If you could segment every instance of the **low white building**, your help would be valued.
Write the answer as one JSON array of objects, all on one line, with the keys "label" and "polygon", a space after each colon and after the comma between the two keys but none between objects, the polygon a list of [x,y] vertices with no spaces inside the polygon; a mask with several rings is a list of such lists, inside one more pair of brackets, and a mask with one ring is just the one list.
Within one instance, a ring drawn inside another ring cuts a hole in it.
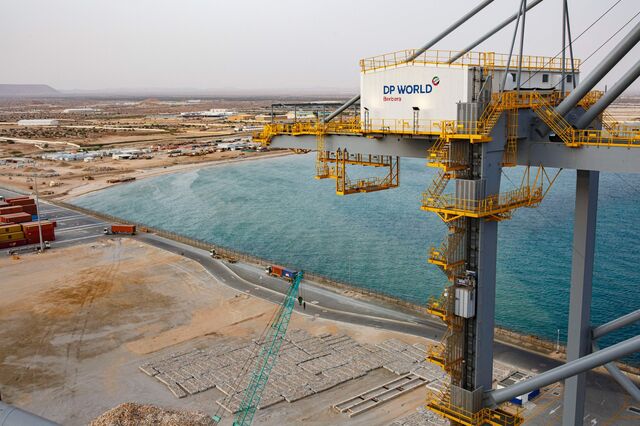
[{"label": "low white building", "polygon": [[59,125],[59,121],[55,119],[22,119],[24,120],[19,120],[17,124],[21,126],[57,126]]},{"label": "low white building", "polygon": [[116,160],[120,160],[135,159],[139,158],[142,153],[142,151],[138,149],[127,149],[125,150],[120,150],[112,153],[112,158]]},{"label": "low white building", "polygon": [[315,120],[317,119],[316,115],[312,112],[306,111],[301,111],[303,110],[299,111],[289,111],[286,115],[287,119],[292,120]]},{"label": "low white building", "polygon": [[97,108],[93,108],[87,107],[85,108],[71,108],[63,110],[62,112],[66,114],[88,114],[96,112],[101,112],[102,110]]}]

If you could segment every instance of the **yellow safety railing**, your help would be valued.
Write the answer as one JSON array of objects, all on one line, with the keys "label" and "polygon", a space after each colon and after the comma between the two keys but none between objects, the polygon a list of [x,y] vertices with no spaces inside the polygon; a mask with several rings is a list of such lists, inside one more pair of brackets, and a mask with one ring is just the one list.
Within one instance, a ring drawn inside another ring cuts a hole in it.
[{"label": "yellow safety railing", "polygon": [[427,312],[432,315],[439,317],[444,323],[448,314],[447,307],[447,300],[442,296],[438,298],[431,296],[427,303]]},{"label": "yellow safety railing", "polygon": [[[491,140],[489,133],[503,111],[511,109],[529,108],[535,111],[554,132],[559,135],[565,144],[571,147],[591,146],[614,147],[640,147],[640,127],[618,125],[613,132],[609,130],[576,130],[561,116],[553,109],[565,96],[559,92],[515,91],[493,95],[492,101],[478,121],[433,120],[425,119],[418,120],[390,119],[370,119],[365,124],[356,119],[346,122],[339,121],[326,123],[312,122],[282,123],[270,123],[265,125],[262,131],[254,135],[254,140],[267,145],[274,136],[284,134],[296,136],[300,135],[337,134],[380,135],[388,134],[434,136],[452,139],[462,139],[474,142],[486,142]],[[590,104],[601,95],[601,92],[593,92],[581,101],[586,105]]]},{"label": "yellow safety railing", "polygon": [[542,186],[535,186],[525,185],[517,189],[503,193],[492,195],[486,198],[477,200],[458,198],[451,194],[447,194],[436,197],[431,197],[427,194],[423,194],[422,206],[423,210],[434,211],[444,211],[461,216],[472,217],[483,217],[501,214],[519,207],[529,206],[533,206],[542,201],[543,195],[543,190]]},{"label": "yellow safety railing", "polygon": [[[460,53],[459,51],[441,50],[428,50],[412,61],[411,65],[430,65],[475,66],[492,68],[507,68],[516,69],[519,64],[519,56],[514,54],[509,62],[509,54],[497,54],[493,52],[468,52],[451,64],[448,62]],[[406,49],[359,60],[362,73],[399,66],[408,63],[408,59],[414,55],[416,49]],[[522,57],[523,61],[522,66],[523,70],[550,71],[562,71],[562,59],[542,56],[527,56]],[[576,72],[579,72],[581,61],[576,59],[572,62]],[[572,64],[571,59],[565,59],[565,69],[571,70]]]},{"label": "yellow safety railing", "polygon": [[524,420],[519,410],[512,413],[502,409],[494,409],[484,408],[474,413],[451,403],[448,394],[444,393],[429,391],[427,395],[427,408],[453,421],[466,426],[478,426],[482,425],[503,426],[518,426],[522,424]]}]

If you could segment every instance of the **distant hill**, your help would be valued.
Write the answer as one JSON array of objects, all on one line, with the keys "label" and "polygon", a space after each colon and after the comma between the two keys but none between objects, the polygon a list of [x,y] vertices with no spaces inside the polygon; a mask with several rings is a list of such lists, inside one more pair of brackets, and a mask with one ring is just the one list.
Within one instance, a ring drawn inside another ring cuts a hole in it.
[{"label": "distant hill", "polygon": [[47,85],[41,84],[0,84],[0,98],[34,97],[38,97],[55,96],[60,95],[60,92]]}]

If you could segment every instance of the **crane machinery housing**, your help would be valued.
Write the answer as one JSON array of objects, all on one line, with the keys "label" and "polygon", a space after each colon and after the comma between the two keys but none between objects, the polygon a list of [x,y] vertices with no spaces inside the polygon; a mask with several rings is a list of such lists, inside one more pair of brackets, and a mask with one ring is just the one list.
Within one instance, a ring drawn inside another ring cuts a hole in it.
[{"label": "crane machinery housing", "polygon": [[[267,146],[316,150],[316,179],[335,179],[337,195],[379,191],[399,186],[400,157],[426,158],[428,166],[436,169],[435,177],[423,193],[420,209],[437,214],[449,228],[442,243],[429,249],[427,261],[442,269],[449,282],[441,296],[428,301],[427,311],[441,319],[448,326],[442,342],[429,348],[426,358],[442,367],[451,377],[446,389],[428,394],[426,406],[457,425],[518,425],[524,421],[519,411],[503,403],[520,394],[509,396],[509,387],[493,392],[493,349],[495,317],[497,238],[499,221],[510,219],[518,207],[537,208],[562,168],[577,169],[574,251],[572,278],[567,366],[592,365],[582,361],[591,354],[589,309],[599,170],[640,173],[640,135],[639,131],[612,120],[603,110],[614,98],[592,90],[598,82],[640,39],[640,24],[636,25],[586,78],[580,81],[580,60],[565,57],[566,46],[563,41],[562,58],[523,55],[524,23],[527,11],[543,1],[521,1],[517,13],[461,52],[428,49],[458,26],[454,24],[423,47],[385,54],[360,60],[360,93],[333,114],[316,122],[270,123],[254,138]],[[565,380],[564,425],[582,424],[584,405],[584,369],[578,371],[556,373],[555,380]],[[475,46],[515,20],[517,24],[509,54],[472,51]],[[520,186],[501,192],[502,168],[525,166]],[[386,176],[351,180],[346,166],[387,168]],[[640,66],[635,66],[612,90],[620,93],[640,75]],[[339,114],[360,99],[360,115],[345,121]],[[488,5],[492,0],[482,2],[455,24],[460,24]],[[523,21],[519,55],[513,52],[519,21]],[[619,343],[627,354],[637,349],[637,340]],[[599,358],[612,357],[621,354],[608,348],[597,352]],[[569,22],[566,0],[563,4],[563,23]],[[590,117],[586,123],[580,123],[581,117]],[[547,168],[559,169],[551,174]]]}]

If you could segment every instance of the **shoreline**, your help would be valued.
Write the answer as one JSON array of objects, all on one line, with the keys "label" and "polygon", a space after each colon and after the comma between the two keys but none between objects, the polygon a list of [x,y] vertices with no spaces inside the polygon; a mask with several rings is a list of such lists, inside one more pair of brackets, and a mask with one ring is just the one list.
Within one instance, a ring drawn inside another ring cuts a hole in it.
[{"label": "shoreline", "polygon": [[[123,173],[128,177],[132,177],[138,180],[191,170],[249,161],[282,157],[289,155],[293,155],[293,152],[288,150],[280,152],[270,153],[262,155],[254,155],[247,157],[211,160],[207,161],[167,166],[159,166],[146,169],[138,169],[130,173]],[[129,182],[118,182],[114,183],[100,182],[91,182],[71,189],[65,194],[51,198],[43,197],[51,201],[69,202],[85,195],[123,184]],[[91,187],[89,190],[85,187]]]}]

